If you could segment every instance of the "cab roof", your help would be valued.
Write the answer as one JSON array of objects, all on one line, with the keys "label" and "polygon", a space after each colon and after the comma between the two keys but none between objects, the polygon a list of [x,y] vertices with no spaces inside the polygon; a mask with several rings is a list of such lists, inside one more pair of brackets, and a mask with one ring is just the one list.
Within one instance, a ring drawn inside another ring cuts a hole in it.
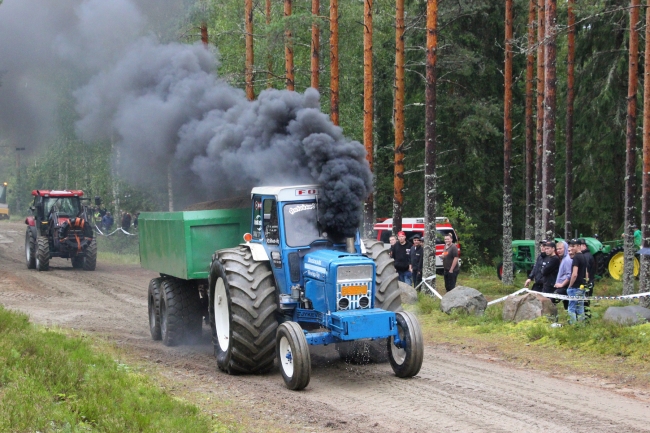
[{"label": "cab roof", "polygon": [[32,193],[33,196],[54,197],[82,197],[84,193],[82,190],[33,190]]},{"label": "cab roof", "polygon": [[319,185],[300,185],[296,186],[274,186],[256,187],[251,190],[251,195],[269,195],[276,196],[279,201],[293,201],[309,199],[314,199],[318,196],[319,190]]}]

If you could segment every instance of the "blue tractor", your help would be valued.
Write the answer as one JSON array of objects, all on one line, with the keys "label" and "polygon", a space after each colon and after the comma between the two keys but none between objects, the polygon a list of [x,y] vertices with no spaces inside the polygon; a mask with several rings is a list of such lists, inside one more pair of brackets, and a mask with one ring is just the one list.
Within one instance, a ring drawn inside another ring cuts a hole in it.
[{"label": "blue tractor", "polygon": [[[251,230],[237,246],[218,248],[212,256],[206,281],[169,284],[170,275],[163,274],[152,292],[150,283],[150,325],[155,339],[155,331],[182,323],[185,319],[180,307],[171,310],[179,316],[170,321],[168,306],[176,299],[194,305],[207,304],[203,313],[211,326],[213,344],[218,367],[229,374],[267,373],[277,360],[286,386],[293,390],[304,389],[310,381],[311,367],[309,346],[335,344],[344,352],[352,343],[384,341],[389,362],[398,377],[411,377],[419,373],[423,360],[423,338],[417,318],[412,313],[401,311],[397,275],[383,243],[375,241],[361,241],[358,232],[355,237],[346,238],[324,232],[318,221],[318,186],[254,187],[249,211]],[[141,257],[146,256],[142,249],[156,215],[142,213],[141,218]],[[174,292],[170,285],[198,288],[200,294],[192,301],[182,288]],[[232,225],[225,221],[210,229],[213,234]]]}]

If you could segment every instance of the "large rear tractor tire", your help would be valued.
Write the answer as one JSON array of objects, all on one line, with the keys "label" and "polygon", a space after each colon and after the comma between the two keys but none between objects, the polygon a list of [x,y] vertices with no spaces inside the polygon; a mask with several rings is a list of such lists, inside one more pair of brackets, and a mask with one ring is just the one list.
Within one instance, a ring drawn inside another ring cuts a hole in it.
[{"label": "large rear tractor tire", "polygon": [[[370,239],[363,240],[367,252],[367,256],[375,261],[376,269],[376,280],[375,307],[394,312],[402,311],[401,298],[401,291],[399,287],[398,274],[394,267],[394,261],[389,254],[390,247],[382,242]],[[340,357],[343,361],[355,364],[366,364],[372,362],[385,362],[387,358],[386,343],[385,339],[377,340],[359,340],[335,344]]]},{"label": "large rear tractor tire", "polygon": [[159,305],[160,295],[160,286],[163,278],[159,277],[151,280],[148,287],[148,309],[150,332],[153,340],[161,340],[162,336],[160,322],[160,309]]},{"label": "large rear tractor tire", "polygon": [[[607,266],[610,276],[614,279],[619,281],[623,279],[624,269],[624,251],[623,247],[616,247],[610,252]],[[634,256],[634,269],[633,271],[634,277],[638,277],[640,268],[639,260]]]},{"label": "large rear tractor tire", "polygon": [[295,322],[284,322],[278,327],[277,334],[276,351],[281,373],[286,386],[289,390],[302,390],[309,384],[311,371],[311,364],[309,348],[305,335],[300,325]]},{"label": "large rear tractor tire", "polygon": [[412,377],[418,374],[421,368],[423,361],[423,348],[424,346],[422,332],[417,318],[411,312],[400,312],[396,314],[398,332],[401,342],[399,347],[394,344],[394,336],[388,340],[388,347],[389,361],[396,376],[403,378]]},{"label": "large rear tractor tire", "polygon": [[50,253],[49,242],[48,238],[42,237],[38,237],[36,245],[36,255],[35,266],[38,271],[45,271],[49,270]]},{"label": "large rear tractor tire", "polygon": [[83,269],[87,271],[93,271],[96,269],[97,253],[97,247],[96,240],[92,239],[91,244],[87,247],[84,259],[83,260]]},{"label": "large rear tractor tire", "polygon": [[606,268],[606,258],[604,254],[600,252],[593,254],[593,256],[595,261],[596,271],[596,277],[602,278],[605,276]]},{"label": "large rear tractor tire", "polygon": [[36,243],[34,234],[31,228],[27,227],[25,239],[25,248],[26,264],[28,269],[32,269],[36,268]]},{"label": "large rear tractor tire", "polygon": [[202,322],[202,311],[199,292],[192,283],[188,281],[170,277],[163,280],[160,286],[159,301],[160,317],[161,339],[166,346],[172,346],[180,344],[183,342],[194,342],[196,329],[200,329]]},{"label": "large rear tractor tire", "polygon": [[259,374],[268,372],[273,366],[276,351],[277,309],[276,288],[269,262],[254,262],[249,248],[239,247],[219,251],[213,257],[209,275],[210,322],[212,330],[212,339],[218,368],[229,374]]}]

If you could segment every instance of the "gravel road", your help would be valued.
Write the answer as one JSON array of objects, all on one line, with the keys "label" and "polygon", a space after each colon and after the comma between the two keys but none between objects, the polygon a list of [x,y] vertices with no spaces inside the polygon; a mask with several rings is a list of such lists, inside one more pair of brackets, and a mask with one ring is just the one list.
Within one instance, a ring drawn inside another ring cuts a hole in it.
[{"label": "gravel road", "polygon": [[285,389],[278,369],[265,376],[229,376],[217,371],[207,326],[200,341],[190,345],[168,348],[150,339],[147,318],[146,290],[149,280],[158,275],[135,266],[121,266],[98,262],[96,272],[74,270],[66,259],[52,259],[50,272],[40,272],[26,269],[24,255],[24,224],[3,221],[0,225],[0,304],[29,314],[33,322],[51,326],[69,327],[100,335],[116,343],[178,385],[176,391],[202,402],[203,410],[210,411],[210,401],[230,401],[233,413],[244,414],[253,431],[265,431],[271,427],[289,431],[370,432],[590,432],[650,432],[650,395],[642,390],[626,393],[605,388],[600,384],[580,376],[556,378],[542,372],[517,368],[495,360],[460,354],[446,347],[426,346],[423,369],[417,377],[405,380],[394,377],[388,363],[363,366],[344,364],[330,346],[312,349],[312,379],[306,391],[292,392]]}]

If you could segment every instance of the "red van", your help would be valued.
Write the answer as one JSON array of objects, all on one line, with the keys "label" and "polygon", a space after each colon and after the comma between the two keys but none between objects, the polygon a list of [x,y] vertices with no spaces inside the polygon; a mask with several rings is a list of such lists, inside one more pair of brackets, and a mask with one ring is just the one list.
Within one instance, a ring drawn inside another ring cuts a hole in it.
[{"label": "red van", "polygon": [[[448,218],[444,217],[436,217],[436,268],[438,272],[442,272],[443,268],[441,255],[444,249],[444,236],[451,234],[453,243],[458,247],[459,258],[461,253],[461,246],[457,235]],[[424,218],[402,218],[402,231],[405,232],[407,240],[412,243],[412,237],[417,233],[424,238]],[[376,239],[388,244],[393,228],[393,218],[387,218],[375,224],[373,228],[376,233]]]}]

